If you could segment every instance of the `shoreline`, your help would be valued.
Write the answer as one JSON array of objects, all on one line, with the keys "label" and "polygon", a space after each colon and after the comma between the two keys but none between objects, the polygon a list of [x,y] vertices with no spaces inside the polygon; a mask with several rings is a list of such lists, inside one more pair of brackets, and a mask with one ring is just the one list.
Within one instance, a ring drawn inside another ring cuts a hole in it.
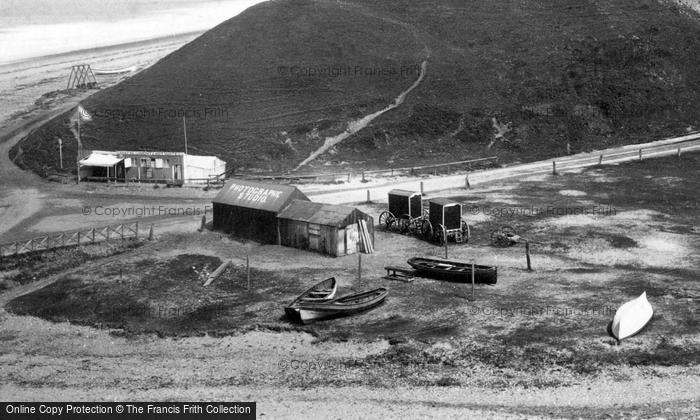
[{"label": "shoreline", "polygon": [[[166,42],[178,42],[189,38],[199,36],[207,31],[194,31],[184,33],[171,35],[160,37],[147,39],[114,44],[92,48],[82,49],[22,59],[5,62],[0,62],[0,75],[19,70],[14,67],[30,64],[36,64],[47,61],[52,61],[73,56],[91,54],[99,54],[107,52],[120,51],[130,49],[136,47],[143,47]],[[39,65],[34,67],[25,67],[25,69],[40,67]],[[9,68],[13,68],[8,71],[3,71]]]}]

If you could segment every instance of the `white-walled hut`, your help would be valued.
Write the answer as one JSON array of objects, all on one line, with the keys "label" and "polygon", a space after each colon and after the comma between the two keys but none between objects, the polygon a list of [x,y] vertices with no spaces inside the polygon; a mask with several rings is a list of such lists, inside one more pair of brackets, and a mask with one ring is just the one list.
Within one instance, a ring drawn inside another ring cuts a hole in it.
[{"label": "white-walled hut", "polygon": [[236,179],[227,182],[222,189],[213,200],[213,225],[214,229],[230,233],[237,237],[267,244],[280,244],[277,215],[294,200],[306,201],[310,200],[294,186],[272,184]]},{"label": "white-walled hut", "polygon": [[366,220],[370,240],[374,241],[374,225],[372,217],[354,207],[325,204],[299,200],[294,200],[283,210],[279,213],[278,217],[281,245],[319,252],[334,256],[339,256],[351,254],[357,252],[358,234],[358,220]]},{"label": "white-walled hut", "polygon": [[226,162],[215,156],[205,156],[191,155],[180,152],[130,151],[95,151],[89,151],[88,156],[79,161],[80,173],[81,180],[96,181],[136,182],[159,183],[206,183],[214,177],[220,176],[226,172]]}]

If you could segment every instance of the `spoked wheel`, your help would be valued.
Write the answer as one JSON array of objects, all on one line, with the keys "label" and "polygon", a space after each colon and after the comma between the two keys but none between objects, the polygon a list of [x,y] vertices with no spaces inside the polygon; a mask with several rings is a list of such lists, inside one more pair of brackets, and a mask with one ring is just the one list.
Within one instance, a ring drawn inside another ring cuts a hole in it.
[{"label": "spoked wheel", "polygon": [[425,219],[422,221],[421,228],[421,234],[423,239],[429,241],[431,241],[433,237],[433,229],[432,225],[429,220]]},{"label": "spoked wheel", "polygon": [[462,241],[464,243],[468,242],[470,238],[470,228],[468,222],[464,219],[461,220]]},{"label": "spoked wheel", "polygon": [[447,234],[445,229],[443,225],[442,224],[438,224],[435,228],[434,230],[433,241],[439,245],[441,246],[444,245],[447,239]]},{"label": "spoked wheel", "polygon": [[516,235],[515,231],[512,227],[508,226],[504,226],[499,229],[492,232],[491,237],[492,244],[497,247],[501,247],[505,248],[511,245],[513,241],[510,239]]},{"label": "spoked wheel", "polygon": [[415,218],[410,221],[409,228],[410,233],[413,235],[421,236],[422,234],[422,228],[423,220],[419,218]]},{"label": "spoked wheel", "polygon": [[385,230],[390,230],[393,224],[395,223],[396,219],[394,215],[390,212],[389,211],[385,211],[380,214],[379,219],[379,227]]},{"label": "spoked wheel", "polygon": [[397,220],[398,228],[400,233],[405,234],[409,232],[410,228],[410,216],[406,214],[404,214]]}]

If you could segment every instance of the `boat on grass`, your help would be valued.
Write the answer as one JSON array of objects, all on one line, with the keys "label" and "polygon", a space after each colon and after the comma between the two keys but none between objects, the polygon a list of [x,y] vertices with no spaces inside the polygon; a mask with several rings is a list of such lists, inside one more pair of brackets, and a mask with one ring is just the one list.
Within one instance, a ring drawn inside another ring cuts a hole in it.
[{"label": "boat on grass", "polygon": [[611,335],[619,341],[632,336],[638,333],[646,326],[653,316],[653,309],[646,296],[646,292],[644,292],[638,297],[625,303],[619,307],[615,314],[610,327]]},{"label": "boat on grass", "polygon": [[372,309],[383,303],[388,294],[388,290],[384,288],[378,288],[376,289],[348,295],[328,301],[302,302],[296,307],[299,315],[299,321],[306,323],[323,319],[333,318],[351,315],[367,311]]},{"label": "boat on grass", "polygon": [[290,319],[299,319],[298,309],[297,307],[300,303],[307,302],[316,302],[333,299],[337,291],[337,282],[334,276],[316,284],[300,295],[285,308],[285,312]]},{"label": "boat on grass", "polygon": [[[417,271],[417,274],[425,277],[463,283],[471,283],[471,277],[472,263],[451,261],[429,258],[415,257],[410,259],[406,262]],[[480,265],[474,264],[474,272],[475,283],[496,284],[497,280],[497,267],[493,266]]]}]

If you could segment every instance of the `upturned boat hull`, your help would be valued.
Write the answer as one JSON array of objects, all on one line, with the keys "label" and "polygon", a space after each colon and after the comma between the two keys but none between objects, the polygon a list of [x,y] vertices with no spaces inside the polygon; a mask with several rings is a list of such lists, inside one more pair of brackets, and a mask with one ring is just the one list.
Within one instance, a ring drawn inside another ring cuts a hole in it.
[{"label": "upturned boat hull", "polygon": [[622,340],[628,338],[637,334],[646,326],[653,316],[653,309],[646,296],[646,292],[643,292],[639,297],[628,302],[620,306],[614,316],[610,329],[613,336],[618,340]]}]

